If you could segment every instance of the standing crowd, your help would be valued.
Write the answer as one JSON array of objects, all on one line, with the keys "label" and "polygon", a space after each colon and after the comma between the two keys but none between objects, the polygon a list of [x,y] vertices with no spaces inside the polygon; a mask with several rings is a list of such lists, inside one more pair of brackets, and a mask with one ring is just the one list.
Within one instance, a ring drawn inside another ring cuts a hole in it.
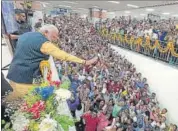
[{"label": "standing crowd", "polygon": [[[156,21],[154,21],[148,18],[149,19],[138,20],[134,18],[120,17],[119,18],[115,18],[111,20],[108,19],[101,24],[100,28],[105,29],[107,29],[108,33],[111,34],[120,34],[121,38],[126,38],[123,36],[127,35],[127,39],[128,41],[133,37],[136,39],[142,39],[143,41],[141,46],[139,45],[137,46],[133,44],[131,45],[128,43],[119,43],[115,41],[112,43],[117,44],[119,44],[119,46],[144,54],[151,57],[156,58],[169,63],[170,64],[177,65],[178,61],[177,56],[173,55],[170,51],[165,52],[162,50],[167,48],[169,42],[173,43],[174,49],[174,51],[177,55],[178,51],[178,26],[176,22],[176,19],[171,19],[165,20],[161,19]],[[151,45],[151,46],[148,47],[144,45],[146,43],[148,39]],[[154,47],[156,41],[157,40],[159,40],[159,45],[160,47]],[[160,49],[161,46],[162,49]],[[154,48],[152,49],[153,46]]]},{"label": "standing crowd", "polygon": [[155,40],[157,39],[162,42],[160,43],[165,46],[168,41],[173,41],[176,47],[178,47],[178,30],[176,26],[176,21],[175,19],[171,19],[165,20],[163,19],[155,21],[148,19],[139,20],[132,18],[134,19],[129,18],[121,17],[119,18],[117,18],[110,20],[109,19],[102,23],[102,28],[107,28],[109,32],[114,32],[118,33],[122,35],[126,34],[130,35],[134,35],[136,38],[140,37],[144,38],[148,38],[148,36],[151,40]]},{"label": "standing crowd", "polygon": [[136,67],[123,56],[111,48],[109,41],[101,37],[92,24],[87,21],[82,19],[77,16],[59,16],[51,19],[49,16],[45,21],[50,24],[54,24],[59,30],[60,43],[56,43],[61,49],[73,55],[75,55],[83,59],[90,59],[98,55],[99,57],[99,61],[91,66],[85,66],[70,62],[57,61],[57,68],[62,84],[66,84],[69,85],[69,89],[72,93],[71,98],[67,100],[68,105],[72,114],[76,121],[76,127],[77,131],[165,131],[177,131],[177,125],[173,124],[167,124],[167,115],[168,111],[166,108],[160,109],[158,101],[156,97],[156,93],[151,93],[149,90],[149,85],[146,78],[143,77],[141,73],[137,72]]}]

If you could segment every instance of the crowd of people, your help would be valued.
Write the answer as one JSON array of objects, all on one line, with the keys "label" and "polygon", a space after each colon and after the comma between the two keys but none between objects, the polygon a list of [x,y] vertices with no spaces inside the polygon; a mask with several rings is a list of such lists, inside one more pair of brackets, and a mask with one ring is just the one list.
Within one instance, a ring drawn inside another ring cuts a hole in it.
[{"label": "crowd of people", "polygon": [[157,39],[161,41],[163,45],[167,45],[165,44],[169,41],[174,41],[175,46],[178,47],[178,30],[176,26],[176,22],[175,19],[170,19],[166,20],[162,19],[155,21],[149,19],[145,19],[141,20],[133,19],[125,17],[121,17],[117,19],[107,20],[107,21],[103,23],[102,28],[106,28],[110,31],[108,32],[114,32],[119,33],[122,35],[126,34],[130,35],[134,35],[136,38],[141,37],[145,38],[149,37],[151,40],[155,40]]},{"label": "crowd of people", "polygon": [[[149,90],[149,85],[147,82],[147,78],[144,78],[141,73],[137,72],[136,67],[123,56],[111,48],[109,41],[101,37],[99,33],[94,29],[94,25],[85,20],[84,20],[77,16],[59,16],[54,18],[48,17],[45,21],[49,24],[54,24],[59,29],[60,41],[57,45],[63,50],[71,54],[84,59],[90,59],[95,56],[99,56],[99,61],[91,66],[84,66],[80,64],[76,64],[71,62],[56,61],[61,64],[57,66],[60,79],[62,83],[69,82],[69,89],[72,93],[71,98],[67,100],[72,116],[76,119],[76,127],[77,131],[161,131],[165,130],[170,131],[177,131],[177,124],[167,124],[167,116],[168,110],[165,108],[161,109],[155,93],[151,93]],[[138,31],[135,29],[133,30],[131,26],[127,27],[123,25],[121,30],[129,29],[133,31]],[[112,21],[113,25],[116,21]],[[117,22],[118,24],[122,23]]]},{"label": "crowd of people", "polygon": [[[132,20],[131,17],[120,17],[110,20],[108,19],[101,24],[100,29],[107,29],[109,34],[114,34],[112,33],[120,34],[124,39],[124,35],[128,35],[127,36],[128,41],[132,35],[135,39],[140,38],[143,40],[143,44],[146,43],[146,40],[150,39],[150,43],[152,46],[154,45],[156,40],[159,40],[160,47],[164,48],[165,50],[167,47],[169,42],[172,42],[174,47],[175,53],[178,53],[178,28],[176,24],[176,20],[174,19],[165,20],[161,19],[156,21],[154,21],[148,18],[149,19],[138,20],[134,18]],[[162,51],[157,48],[159,47],[155,47],[154,50],[150,48],[142,46],[138,46],[137,49],[135,46],[131,46],[131,48],[129,43],[125,43],[124,45],[120,44],[121,47],[127,48],[129,49],[151,57],[156,58],[174,65],[178,65],[178,59],[168,51],[163,53]],[[117,44],[119,43],[115,42],[113,43]]]}]

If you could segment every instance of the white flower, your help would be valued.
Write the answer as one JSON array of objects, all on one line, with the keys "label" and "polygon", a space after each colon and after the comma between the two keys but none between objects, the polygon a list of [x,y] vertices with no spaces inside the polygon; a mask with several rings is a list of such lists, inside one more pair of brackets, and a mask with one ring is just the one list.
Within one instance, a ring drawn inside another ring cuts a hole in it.
[{"label": "white flower", "polygon": [[[60,101],[58,106],[57,109],[57,113],[61,115],[71,116],[70,113],[68,105],[66,101]],[[65,109],[65,110],[64,111],[64,109]]]},{"label": "white flower", "polygon": [[18,131],[24,131],[24,129],[25,129],[29,126],[29,122],[31,122],[27,119],[26,118],[22,113],[16,113],[14,116],[14,120],[12,120],[13,128],[12,126],[13,130]]},{"label": "white flower", "polygon": [[57,121],[54,120],[50,118],[49,117],[48,115],[47,118],[43,119],[39,126],[39,131],[58,131],[57,128]]},{"label": "white flower", "polygon": [[59,89],[55,91],[56,97],[57,102],[58,101],[62,100],[66,100],[70,98],[71,96],[71,92],[69,90],[60,88],[61,89]]}]

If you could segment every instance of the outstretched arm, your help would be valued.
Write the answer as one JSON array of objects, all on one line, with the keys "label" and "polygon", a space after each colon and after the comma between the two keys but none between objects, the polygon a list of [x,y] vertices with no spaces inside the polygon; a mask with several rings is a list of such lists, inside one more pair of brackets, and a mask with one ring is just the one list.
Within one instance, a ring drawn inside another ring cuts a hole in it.
[{"label": "outstretched arm", "polygon": [[54,57],[55,58],[65,61],[69,61],[82,64],[90,65],[97,61],[98,59],[97,57],[90,60],[84,61],[86,60],[81,59],[66,52],[60,49],[52,43],[50,42],[45,42],[42,46],[40,50],[41,50],[42,53],[50,55]]}]

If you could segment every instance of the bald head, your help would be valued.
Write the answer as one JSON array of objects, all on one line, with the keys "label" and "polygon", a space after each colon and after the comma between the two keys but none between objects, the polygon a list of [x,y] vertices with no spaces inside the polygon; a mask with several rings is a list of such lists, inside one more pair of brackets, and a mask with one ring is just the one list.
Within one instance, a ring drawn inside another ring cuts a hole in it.
[{"label": "bald head", "polygon": [[52,42],[52,41],[56,41],[60,38],[58,36],[59,32],[56,26],[48,24],[47,25],[43,25],[39,30],[40,32],[44,34],[47,39]]}]

